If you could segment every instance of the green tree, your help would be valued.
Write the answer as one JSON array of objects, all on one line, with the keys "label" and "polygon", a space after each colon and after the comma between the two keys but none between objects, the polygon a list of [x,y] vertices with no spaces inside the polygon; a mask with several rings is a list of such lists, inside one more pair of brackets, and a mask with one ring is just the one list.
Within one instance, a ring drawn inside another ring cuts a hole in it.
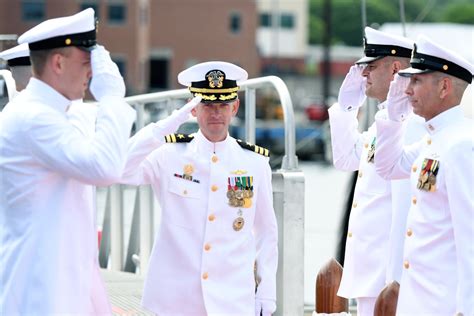
[{"label": "green tree", "polygon": [[[472,0],[452,0],[448,1],[438,0],[404,0],[405,21],[409,23],[413,22],[417,23],[422,22],[446,22],[474,24],[474,4]],[[361,45],[362,31],[361,0],[331,0],[332,12],[332,43],[337,43],[355,46]],[[367,25],[376,27],[387,22],[401,22],[399,1],[391,0],[366,0],[366,11]],[[309,44],[321,44],[324,30],[324,23],[326,19],[323,15],[322,9],[324,0],[310,0],[309,35]]]},{"label": "green tree", "polygon": [[453,3],[448,5],[447,5],[440,18],[441,21],[446,22],[450,22],[464,24],[474,24],[474,3],[461,3],[457,4]]}]

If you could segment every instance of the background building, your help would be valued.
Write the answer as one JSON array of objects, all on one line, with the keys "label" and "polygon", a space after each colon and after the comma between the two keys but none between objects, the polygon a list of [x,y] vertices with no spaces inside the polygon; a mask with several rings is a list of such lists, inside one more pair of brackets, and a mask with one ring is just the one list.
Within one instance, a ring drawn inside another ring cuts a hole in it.
[{"label": "background building", "polygon": [[[257,52],[255,33],[257,22],[256,3],[251,0],[123,0],[0,0],[0,10],[3,14],[0,20],[0,34],[19,35],[46,19],[73,14],[88,7],[93,7],[99,20],[98,41],[106,46],[125,78],[129,95],[146,92],[179,87],[176,78],[178,72],[187,67],[199,62],[215,59],[230,61],[244,67],[251,76],[258,76],[260,72],[259,60]],[[4,45],[13,45],[15,42],[10,41]]]},{"label": "background building", "polygon": [[262,72],[267,73],[305,73],[305,58],[307,53],[308,41],[308,21],[309,11],[308,0],[294,0],[290,1],[268,0],[257,0],[258,13],[259,17],[259,26],[257,30],[257,43],[262,63]]}]

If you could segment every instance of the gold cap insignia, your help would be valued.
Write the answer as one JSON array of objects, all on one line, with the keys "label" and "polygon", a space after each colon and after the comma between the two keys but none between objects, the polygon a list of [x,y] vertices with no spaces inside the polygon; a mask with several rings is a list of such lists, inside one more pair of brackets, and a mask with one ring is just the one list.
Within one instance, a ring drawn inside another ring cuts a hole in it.
[{"label": "gold cap insignia", "polygon": [[70,40],[72,39],[69,38],[65,39],[65,43],[66,45],[70,45],[72,41]]},{"label": "gold cap insignia", "polygon": [[220,88],[223,86],[223,82],[225,77],[224,73],[219,70],[215,70],[210,72],[206,75],[206,77],[209,83],[209,87],[212,88]]}]

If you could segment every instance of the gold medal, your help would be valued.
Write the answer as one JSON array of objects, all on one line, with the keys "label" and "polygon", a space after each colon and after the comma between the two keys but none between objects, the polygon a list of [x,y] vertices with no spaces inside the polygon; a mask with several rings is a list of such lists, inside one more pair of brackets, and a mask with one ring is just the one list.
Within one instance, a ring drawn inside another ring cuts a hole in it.
[{"label": "gold medal", "polygon": [[233,229],[236,231],[240,231],[243,227],[245,223],[244,219],[243,217],[240,217],[236,218],[233,222]]},{"label": "gold medal", "polygon": [[241,199],[245,196],[243,196],[243,191],[239,190],[238,190],[236,191],[235,192],[235,196],[237,199]]},{"label": "gold medal", "polygon": [[243,207],[246,208],[250,208],[252,205],[252,200],[250,198],[246,198],[242,201],[244,201],[244,203]]},{"label": "gold medal", "polygon": [[427,182],[426,181],[428,180],[428,172],[423,172],[420,176],[421,180],[423,184]]},{"label": "gold medal", "polygon": [[431,173],[430,173],[428,177],[428,182],[432,185],[436,184],[436,176]]},{"label": "gold medal", "polygon": [[228,190],[227,192],[227,196],[229,199],[234,198],[235,194],[233,190]]}]

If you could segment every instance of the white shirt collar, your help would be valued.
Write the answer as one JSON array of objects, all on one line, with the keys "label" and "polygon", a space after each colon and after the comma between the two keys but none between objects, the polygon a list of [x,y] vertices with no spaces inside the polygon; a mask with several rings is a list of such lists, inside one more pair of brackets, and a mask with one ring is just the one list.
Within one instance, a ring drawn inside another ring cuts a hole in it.
[{"label": "white shirt collar", "polygon": [[428,133],[433,134],[439,131],[445,127],[454,123],[454,122],[458,122],[462,120],[464,116],[463,111],[459,105],[451,108],[439,114],[430,120],[425,122],[425,128],[427,129]]},{"label": "white shirt collar", "polygon": [[227,148],[229,144],[232,140],[232,136],[231,138],[227,132],[227,134],[226,138],[222,141],[218,142],[212,142],[207,139],[202,133],[199,129],[197,133],[196,132],[194,138],[199,150],[201,150],[205,152],[214,153],[221,153]]},{"label": "white shirt collar", "polygon": [[37,98],[41,99],[42,103],[43,103],[61,112],[66,112],[68,106],[70,105],[71,101],[62,95],[53,88],[46,83],[36,78],[32,77],[27,85],[26,90],[33,94]]}]

